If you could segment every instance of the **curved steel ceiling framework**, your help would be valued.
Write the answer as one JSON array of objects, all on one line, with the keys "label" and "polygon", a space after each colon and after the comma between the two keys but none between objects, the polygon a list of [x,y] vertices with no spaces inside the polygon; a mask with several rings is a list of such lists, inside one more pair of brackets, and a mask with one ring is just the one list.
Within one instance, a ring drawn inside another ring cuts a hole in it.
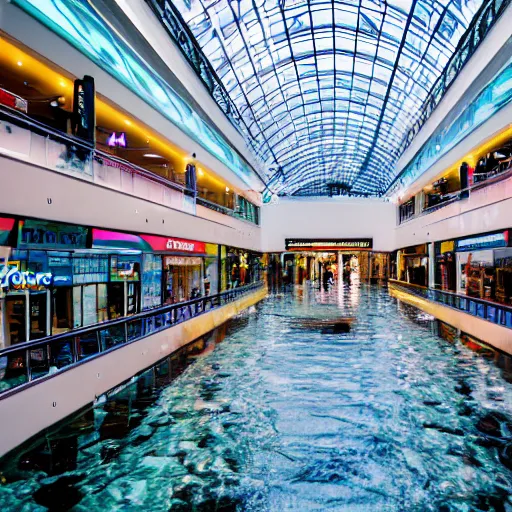
[{"label": "curved steel ceiling framework", "polygon": [[408,133],[420,116],[422,107],[453,54],[458,43],[484,0],[354,0],[350,1],[280,0],[174,0],[174,4],[224,87],[241,118],[250,145],[268,170],[273,192],[289,195],[326,195],[333,183],[351,193],[361,195],[381,195],[394,178],[394,166]]}]

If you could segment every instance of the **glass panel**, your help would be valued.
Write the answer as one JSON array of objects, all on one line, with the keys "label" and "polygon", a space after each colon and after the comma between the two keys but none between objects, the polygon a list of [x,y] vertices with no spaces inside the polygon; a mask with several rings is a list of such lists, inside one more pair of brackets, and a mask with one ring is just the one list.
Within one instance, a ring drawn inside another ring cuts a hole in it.
[{"label": "glass panel", "polygon": [[97,335],[97,331],[92,331],[94,332],[84,334],[79,336],[75,336],[75,341],[77,349],[78,360],[85,359],[99,352],[98,340]]},{"label": "glass panel", "polygon": [[31,375],[32,380],[39,378],[48,374],[50,370],[47,345],[43,347],[41,347],[29,350],[30,363]]},{"label": "glass panel", "polygon": [[73,338],[69,338],[61,341],[54,341],[50,343],[50,368],[49,372],[53,373],[60,369],[70,365],[74,362],[73,351]]},{"label": "glass panel", "polygon": [[113,347],[125,343],[125,327],[123,323],[118,325],[112,326],[99,330],[100,345],[103,352]]},{"label": "glass panel", "polygon": [[20,350],[4,356],[0,356],[0,392],[16,387],[27,382],[28,381],[24,350]]}]

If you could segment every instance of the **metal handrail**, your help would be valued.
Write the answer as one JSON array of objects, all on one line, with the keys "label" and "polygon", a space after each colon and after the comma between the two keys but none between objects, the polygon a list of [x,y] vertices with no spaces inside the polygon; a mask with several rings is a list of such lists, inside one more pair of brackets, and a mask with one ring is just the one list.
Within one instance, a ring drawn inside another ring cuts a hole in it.
[{"label": "metal handrail", "polygon": [[512,307],[495,302],[479,298],[447,291],[414,285],[406,282],[390,279],[389,283],[396,287],[415,295],[480,318],[505,327],[512,329]]},{"label": "metal handrail", "polygon": [[[55,374],[64,371],[116,349],[139,340],[234,301],[241,296],[263,287],[264,283],[259,281],[248,285],[184,302],[163,306],[119,319],[99,323],[86,327],[51,336],[14,345],[0,350],[0,400],[23,387],[31,385],[34,381],[50,377]],[[10,386],[5,372],[15,373],[14,380]],[[41,351],[42,357],[33,361],[34,351]],[[34,374],[42,365],[45,369],[38,375]],[[84,354],[84,349],[93,348],[92,352]],[[7,381],[8,387],[1,389],[1,385]],[[57,361],[63,355],[67,362]],[[14,370],[10,365],[15,362]],[[55,373],[50,370],[55,367]]]},{"label": "metal handrail", "polygon": [[[206,199],[198,195],[196,198],[196,204],[203,206],[212,210],[235,218],[239,220],[245,221],[255,225],[259,226],[259,222],[255,222],[246,216],[240,214],[235,210],[213,202]],[[251,203],[257,208],[259,207]]]},{"label": "metal handrail", "polygon": [[0,106],[0,113],[16,124],[23,124],[30,128],[31,131],[36,131],[41,133],[45,136],[49,136],[62,142],[68,144],[72,144],[88,151],[94,156],[111,160],[127,167],[134,173],[144,177],[152,181],[184,193],[192,195],[196,192],[180,184],[162,177],[152,172],[129,161],[101,150],[94,147],[94,145],[74,136],[54,129],[36,120],[21,112],[13,110],[8,107]]}]

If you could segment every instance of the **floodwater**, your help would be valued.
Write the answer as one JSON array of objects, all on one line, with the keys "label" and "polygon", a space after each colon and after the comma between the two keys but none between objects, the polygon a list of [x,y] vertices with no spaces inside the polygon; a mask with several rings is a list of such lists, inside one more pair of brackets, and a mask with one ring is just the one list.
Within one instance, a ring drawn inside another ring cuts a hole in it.
[{"label": "floodwater", "polygon": [[[436,321],[389,296],[386,288],[354,282],[326,292],[306,285],[274,294],[228,326],[227,336],[212,335],[142,375],[95,406],[45,434],[34,443],[0,461],[0,511],[56,511],[248,511],[365,511],[512,511],[512,402],[510,360],[492,352],[476,353],[459,342],[450,342],[438,336]],[[349,331],[339,320],[354,317]]]}]

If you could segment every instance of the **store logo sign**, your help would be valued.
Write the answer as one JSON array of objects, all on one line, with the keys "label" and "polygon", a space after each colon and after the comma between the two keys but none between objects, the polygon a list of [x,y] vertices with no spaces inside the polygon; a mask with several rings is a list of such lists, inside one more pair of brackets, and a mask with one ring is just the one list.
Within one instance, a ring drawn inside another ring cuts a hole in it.
[{"label": "store logo sign", "polygon": [[294,251],[301,250],[307,251],[344,250],[364,250],[371,249],[373,244],[373,240],[369,238],[367,239],[285,239],[285,246],[286,250]]},{"label": "store logo sign", "polygon": [[508,244],[508,231],[503,232],[475,237],[459,240],[457,242],[457,250],[462,251],[499,247],[506,247]]},{"label": "store logo sign", "polygon": [[190,252],[194,252],[195,247],[194,243],[182,241],[174,239],[168,239],[166,245],[167,249],[172,250],[185,251]]},{"label": "store logo sign", "polygon": [[9,267],[5,265],[0,267],[0,288],[11,290],[22,290],[26,289],[31,290],[42,290],[51,286],[53,281],[53,277],[51,273],[41,272],[36,273],[29,271],[20,271],[15,267]]}]

